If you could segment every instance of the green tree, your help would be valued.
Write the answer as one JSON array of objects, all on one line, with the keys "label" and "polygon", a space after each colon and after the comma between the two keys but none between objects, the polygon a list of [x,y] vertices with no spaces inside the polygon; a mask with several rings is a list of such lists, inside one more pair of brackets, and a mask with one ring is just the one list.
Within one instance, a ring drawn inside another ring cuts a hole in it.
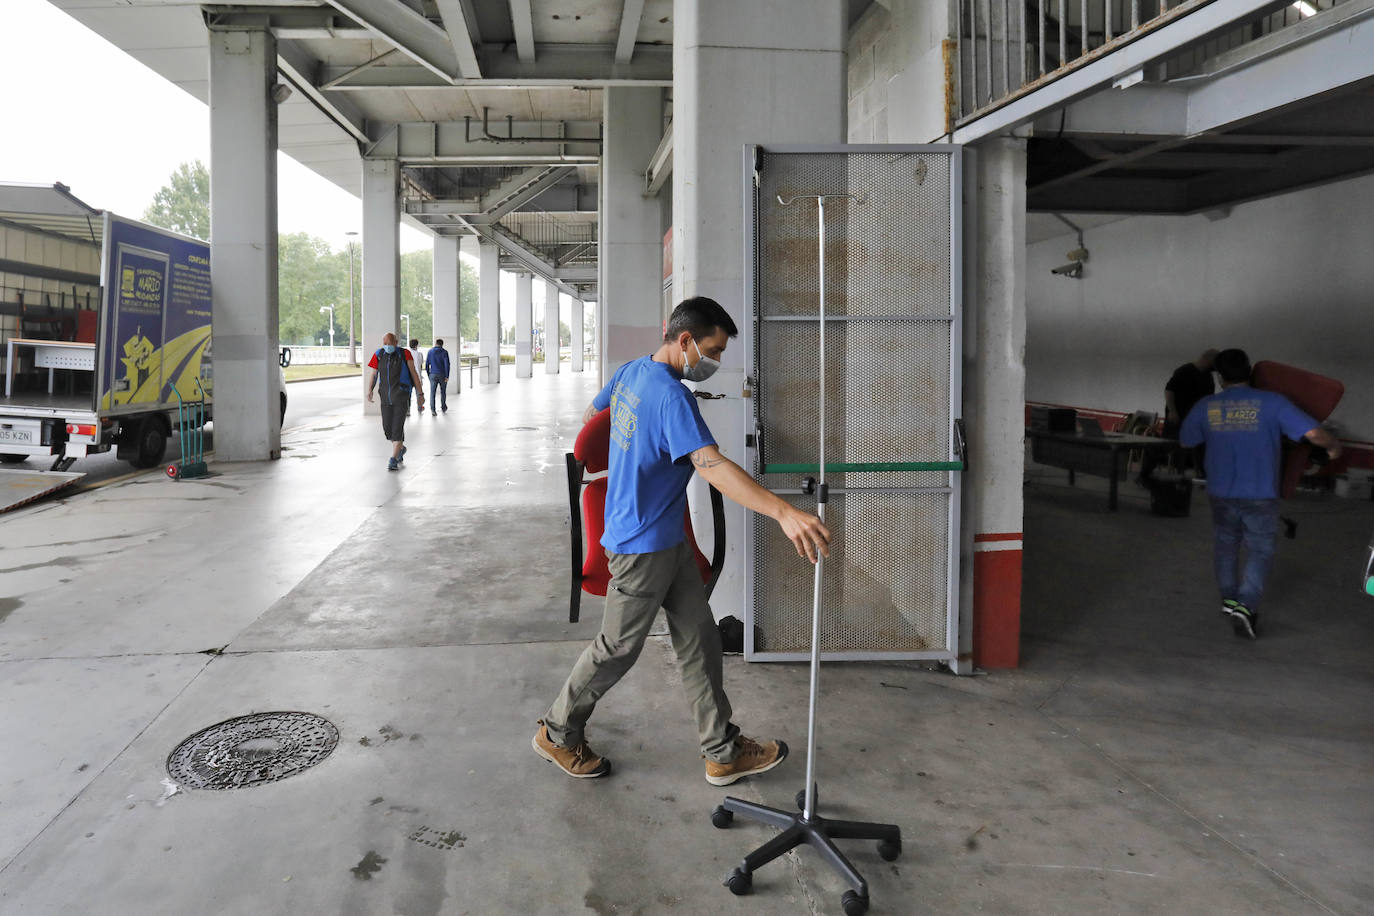
[{"label": "green tree", "polygon": [[[433,282],[432,251],[427,249],[402,254],[400,284],[401,312],[410,316],[410,337],[418,339],[422,347],[427,348],[433,344]],[[396,330],[397,335],[404,335],[406,326],[404,322]]]},{"label": "green tree", "polygon": [[302,233],[279,235],[278,259],[279,336],[283,344],[316,344],[321,339],[329,340],[329,314],[319,310],[324,306],[335,306],[334,338],[336,346],[347,346],[348,270],[347,252],[334,252],[324,240]]},{"label": "green tree", "polygon": [[210,201],[208,168],[199,160],[181,163],[173,173],[168,184],[159,189],[142,217],[145,222],[207,241],[210,234]]}]

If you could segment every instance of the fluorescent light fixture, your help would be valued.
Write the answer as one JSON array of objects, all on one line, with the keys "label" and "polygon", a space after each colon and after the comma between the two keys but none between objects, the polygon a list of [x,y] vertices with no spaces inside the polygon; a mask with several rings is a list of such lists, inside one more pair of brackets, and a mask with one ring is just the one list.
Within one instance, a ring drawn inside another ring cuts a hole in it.
[{"label": "fluorescent light fixture", "polygon": [[1309,17],[1316,14],[1318,10],[1312,3],[1307,0],[1297,0],[1291,5],[1304,17]]}]

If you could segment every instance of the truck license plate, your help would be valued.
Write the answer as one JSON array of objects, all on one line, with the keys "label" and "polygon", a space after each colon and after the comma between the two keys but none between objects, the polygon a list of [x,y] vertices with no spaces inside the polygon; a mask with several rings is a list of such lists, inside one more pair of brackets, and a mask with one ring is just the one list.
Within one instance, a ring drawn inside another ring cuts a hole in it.
[{"label": "truck license plate", "polygon": [[12,429],[0,428],[0,443],[13,443],[32,444],[32,431],[27,429]]}]

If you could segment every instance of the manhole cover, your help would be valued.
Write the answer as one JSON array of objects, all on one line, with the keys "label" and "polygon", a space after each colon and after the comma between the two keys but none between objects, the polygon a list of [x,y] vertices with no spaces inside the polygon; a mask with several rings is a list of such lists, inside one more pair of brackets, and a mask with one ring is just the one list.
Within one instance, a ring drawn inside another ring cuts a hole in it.
[{"label": "manhole cover", "polygon": [[510,431],[534,431],[538,429],[538,427],[532,426],[515,426],[506,428]]},{"label": "manhole cover", "polygon": [[268,712],[239,717],[206,728],[183,741],[168,758],[167,767],[173,781],[190,788],[218,790],[253,786],[286,778],[322,762],[337,746],[339,736],[337,728],[325,718],[301,712]]}]

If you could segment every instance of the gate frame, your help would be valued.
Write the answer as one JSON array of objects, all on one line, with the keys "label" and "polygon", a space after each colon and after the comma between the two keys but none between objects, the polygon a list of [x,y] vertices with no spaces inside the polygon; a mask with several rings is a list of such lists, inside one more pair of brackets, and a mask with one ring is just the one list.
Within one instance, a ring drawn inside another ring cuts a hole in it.
[{"label": "gate frame", "polygon": [[[965,183],[965,149],[957,144],[746,144],[743,149],[743,211],[744,215],[743,300],[748,308],[741,334],[748,362],[745,382],[751,404],[744,416],[747,469],[759,483],[757,396],[760,376],[756,358],[754,326],[758,320],[759,301],[756,271],[756,248],[759,154],[888,154],[921,153],[949,155],[949,190],[950,240],[949,265],[950,289],[949,409],[950,425],[947,449],[952,461],[957,450],[955,426],[962,416],[964,334],[965,244],[964,210],[971,205]],[[907,488],[855,488],[877,490],[948,491],[945,646],[941,649],[916,651],[860,651],[820,652],[822,661],[866,661],[931,660],[945,663],[955,673],[972,673],[963,650],[972,622],[961,620],[964,535],[960,522],[966,472],[949,470],[943,487]],[[760,652],[754,648],[755,592],[755,513],[746,509],[743,553],[745,596],[744,657],[747,662],[807,661],[809,652]]]}]

